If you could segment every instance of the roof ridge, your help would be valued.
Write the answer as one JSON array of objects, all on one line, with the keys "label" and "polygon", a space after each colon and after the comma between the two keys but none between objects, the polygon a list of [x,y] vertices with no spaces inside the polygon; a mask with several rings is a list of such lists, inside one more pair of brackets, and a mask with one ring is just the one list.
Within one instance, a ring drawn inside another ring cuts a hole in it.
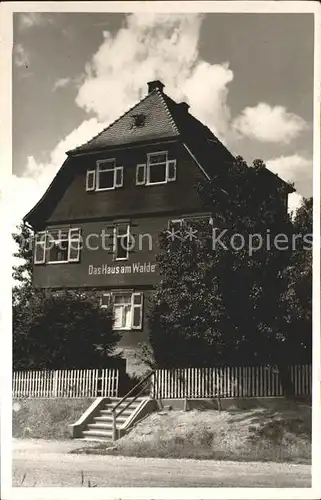
[{"label": "roof ridge", "polygon": [[[156,91],[160,96],[165,107],[166,112],[169,117],[175,132],[179,134],[180,134],[180,131],[174,118],[169,108],[163,93],[159,91],[159,89],[155,88]],[[168,94],[164,94],[167,96],[165,97],[170,97],[166,95]]]},{"label": "roof ridge", "polygon": [[103,129],[103,130],[84,143],[80,145],[75,148],[69,150],[65,153],[68,155],[82,148],[87,145],[92,141],[100,136],[104,133],[115,124],[122,119],[125,115],[129,113],[136,107],[143,102],[151,95],[157,93],[158,89],[156,88],[141,99],[128,109],[120,116]]},{"label": "roof ridge", "polygon": [[[174,119],[175,124],[178,131],[180,134],[179,126],[177,126],[177,122],[180,118],[177,114],[177,108],[182,104],[175,101],[170,97],[166,94],[165,93],[166,99],[165,103],[167,107],[168,110],[169,108],[170,110],[169,105],[174,107],[174,115],[176,115],[176,119]],[[198,126],[204,130],[206,130],[215,140],[220,142],[219,140],[209,127],[202,123],[199,119],[195,117],[192,113],[189,112],[187,113],[188,119],[192,120],[197,123]],[[172,111],[169,111],[171,114],[172,115]]]}]

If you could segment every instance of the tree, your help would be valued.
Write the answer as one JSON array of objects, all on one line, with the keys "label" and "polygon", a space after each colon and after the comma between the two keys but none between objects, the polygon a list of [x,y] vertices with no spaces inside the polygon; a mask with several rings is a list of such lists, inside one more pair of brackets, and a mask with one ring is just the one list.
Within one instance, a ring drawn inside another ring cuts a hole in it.
[{"label": "tree", "polygon": [[24,299],[22,298],[14,308],[13,321],[13,349],[14,369],[67,369],[102,368],[110,366],[114,348],[119,338],[117,333],[112,330],[112,317],[111,312],[101,308],[96,296],[67,290],[57,293],[50,291],[36,291]]},{"label": "tree", "polygon": [[112,328],[112,315],[110,310],[101,309],[96,291],[82,293],[75,290],[45,290],[33,288],[31,280],[32,262],[32,247],[31,242],[33,235],[32,229],[25,225],[21,225],[13,236],[18,246],[15,256],[22,260],[13,268],[13,275],[15,282],[13,289],[13,364],[14,370],[38,369],[63,369],[100,368],[110,366],[116,359],[112,359],[115,346],[119,339],[118,335]]},{"label": "tree", "polygon": [[[156,362],[160,367],[211,366],[218,364],[273,364],[284,365],[290,358],[287,348],[287,332],[286,304],[283,300],[289,285],[289,275],[284,271],[290,263],[292,256],[291,244],[294,228],[285,210],[286,198],[285,184],[276,182],[259,159],[249,168],[242,158],[238,157],[234,165],[219,173],[211,182],[199,185],[198,189],[205,209],[212,213],[213,221],[212,228],[207,221],[191,221],[181,232],[182,238],[174,237],[165,232],[161,235],[158,259],[160,274],[160,283],[152,300],[149,319],[150,327],[150,340]],[[193,238],[188,226],[197,234],[197,238]]]},{"label": "tree", "polygon": [[293,225],[295,233],[298,237],[295,243],[289,264],[286,268],[284,272],[288,283],[288,287],[282,297],[285,307],[287,327],[287,347],[295,361],[305,363],[311,363],[312,355],[312,243],[313,221],[313,198],[304,199],[294,216]]},{"label": "tree", "polygon": [[17,228],[16,232],[12,236],[17,248],[14,254],[14,258],[18,259],[18,263],[13,268],[13,278],[16,283],[16,286],[21,285],[31,285],[32,267],[32,244],[34,233],[32,229],[29,225],[25,223],[21,223]]}]

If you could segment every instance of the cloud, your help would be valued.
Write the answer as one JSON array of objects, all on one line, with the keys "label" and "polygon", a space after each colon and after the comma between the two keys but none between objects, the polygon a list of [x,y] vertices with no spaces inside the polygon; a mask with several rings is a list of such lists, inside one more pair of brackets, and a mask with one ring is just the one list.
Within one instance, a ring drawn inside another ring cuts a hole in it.
[{"label": "cloud", "polygon": [[303,196],[308,197],[312,196],[313,174],[312,161],[313,160],[297,154],[289,156],[282,156],[266,161],[266,166],[273,172],[278,174],[283,179],[289,182],[294,182],[297,193]]},{"label": "cloud", "polygon": [[[228,99],[229,85],[233,80],[234,74],[225,60],[220,64],[212,64],[200,59],[198,47],[202,18],[200,14],[172,14],[138,13],[128,15],[124,26],[114,34],[108,31],[103,32],[104,39],[86,66],[84,76],[76,82],[78,89],[75,103],[95,118],[86,120],[57,145],[49,156],[48,162],[40,163],[33,157],[29,157],[24,178],[15,178],[15,182],[20,185],[16,192],[24,193],[17,209],[17,217],[25,215],[39,199],[64,161],[66,151],[85,142],[102,130],[104,126],[117,118],[147,93],[147,82],[154,79],[161,79],[166,85],[166,92],[176,100],[184,100],[189,103],[191,112],[211,129],[224,143],[233,122],[233,128],[258,140],[288,142],[307,126],[301,118],[288,112],[281,105],[274,108],[262,102],[254,108],[245,108],[241,115],[232,122]],[[284,179],[294,181],[300,194],[306,195],[310,192],[311,178],[311,161],[298,155],[270,159],[266,166],[277,173]],[[69,84],[68,78],[61,78],[55,83],[53,91]]]},{"label": "cloud", "polygon": [[53,92],[60,88],[63,88],[67,86],[71,82],[71,78],[69,77],[65,77],[67,78],[61,78],[56,81],[53,86]]},{"label": "cloud", "polygon": [[292,113],[287,112],[286,108],[282,106],[276,106],[272,107],[268,104],[264,103],[260,103],[254,107],[246,107],[242,112],[233,122],[233,129],[239,134],[262,142],[289,143],[294,139],[304,130],[308,127],[307,123],[300,117]]},{"label": "cloud", "polygon": [[[51,153],[47,162],[39,162],[32,156],[28,157],[26,168],[23,177],[12,176],[10,181],[11,187],[5,190],[8,196],[1,200],[2,210],[5,213],[10,213],[12,222],[15,225],[20,223],[23,217],[39,200],[46,190],[66,158],[65,152],[87,141],[102,130],[106,124],[99,122],[95,117],[85,121],[76,129],[69,134],[57,144]],[[12,193],[15,193],[15,198],[20,203],[13,203],[12,198]]]},{"label": "cloud", "polygon": [[[230,111],[227,105],[228,85],[233,79],[233,73],[229,68],[227,63],[212,65],[199,59],[198,45],[202,20],[202,15],[139,13],[126,16],[126,25],[113,35],[108,31],[103,32],[104,40],[85,68],[85,75],[78,79],[78,93],[75,103],[91,115],[94,113],[96,117],[85,121],[58,144],[50,154],[47,163],[38,162],[35,157],[29,157],[25,170],[24,177],[13,177],[14,187],[13,192],[19,193],[19,202],[14,215],[15,220],[20,220],[38,201],[64,161],[66,151],[85,142],[101,131],[104,126],[117,118],[147,93],[147,82],[154,79],[162,79],[166,85],[166,91],[175,99],[189,102],[192,113],[214,130],[223,135],[227,129],[230,118]],[[21,19],[26,27],[41,24],[44,20],[35,16],[26,16]],[[69,78],[61,78],[54,84],[53,91],[69,84]]]},{"label": "cloud", "polygon": [[18,67],[23,67],[28,68],[30,63],[30,58],[29,54],[26,49],[25,49],[21,43],[17,43],[19,44],[14,44],[13,51],[13,56],[14,64]]},{"label": "cloud", "polygon": [[85,78],[79,89],[76,104],[88,112],[94,112],[100,120],[111,122],[145,95],[147,90],[146,82],[155,79],[161,79],[166,85],[166,90],[175,100],[185,100],[190,104],[192,113],[209,126],[218,134],[222,136],[227,132],[230,115],[230,111],[227,105],[228,85],[233,80],[233,73],[229,68],[227,63],[212,65],[199,59],[198,45],[202,20],[201,15],[138,13],[127,16],[126,25],[113,36],[109,31],[104,31],[104,40],[87,66]]},{"label": "cloud", "polygon": [[47,14],[36,12],[30,12],[26,13],[16,13],[18,21],[18,26],[20,31],[25,31],[36,26],[44,26],[48,24],[52,24],[53,22],[52,18]]}]

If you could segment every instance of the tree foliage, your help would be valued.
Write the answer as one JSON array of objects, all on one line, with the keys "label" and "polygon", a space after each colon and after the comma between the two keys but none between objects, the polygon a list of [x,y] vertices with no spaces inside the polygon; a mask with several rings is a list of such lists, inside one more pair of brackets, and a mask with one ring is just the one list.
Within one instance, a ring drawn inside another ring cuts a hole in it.
[{"label": "tree foliage", "polygon": [[110,310],[101,309],[96,291],[83,293],[73,290],[45,290],[33,288],[31,279],[32,263],[32,246],[29,239],[33,236],[31,229],[22,224],[13,237],[18,246],[15,256],[22,260],[13,268],[13,275],[15,282],[13,289],[13,366],[15,370],[40,369],[61,369],[100,368],[110,366],[116,359],[112,360],[114,348],[119,339],[118,334],[112,330],[112,316]]},{"label": "tree foliage", "polygon": [[[219,363],[230,364],[252,364],[271,363],[282,364],[291,357],[288,351],[290,334],[294,319],[290,319],[292,307],[286,298],[291,281],[290,273],[286,271],[301,254],[294,256],[291,244],[295,228],[286,212],[286,195],[284,183],[276,183],[261,160],[256,160],[251,168],[239,157],[233,167],[220,174],[211,182],[197,186],[205,209],[212,213],[213,225],[204,220],[190,220],[181,232],[181,238],[172,238],[167,231],[161,235],[158,259],[160,274],[160,282],[152,301],[149,319],[150,327],[150,340],[156,362],[160,367],[201,366],[212,366]],[[190,226],[197,237],[188,236]],[[277,237],[277,246],[273,243]]]},{"label": "tree foliage", "polygon": [[294,232],[298,237],[293,248],[289,264],[284,271],[288,284],[288,286],[282,299],[285,309],[285,315],[287,327],[287,346],[296,362],[311,362],[312,350],[312,247],[311,249],[313,226],[313,199],[305,199],[297,211],[293,220],[293,224]]}]

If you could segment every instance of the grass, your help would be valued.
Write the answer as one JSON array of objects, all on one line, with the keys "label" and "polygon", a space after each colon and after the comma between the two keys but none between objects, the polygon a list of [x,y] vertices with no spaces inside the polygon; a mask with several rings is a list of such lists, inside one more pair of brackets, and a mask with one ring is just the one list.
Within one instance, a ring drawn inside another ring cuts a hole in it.
[{"label": "grass", "polygon": [[144,457],[167,458],[184,458],[226,460],[247,461],[262,461],[310,463],[311,459],[311,407],[299,403],[296,407],[277,411],[266,409],[236,410],[219,411],[212,410],[204,411],[194,410],[186,412],[180,411],[173,411],[154,413],[135,426],[132,431],[115,443],[101,444],[89,449],[85,447],[82,452],[88,453]]},{"label": "grass", "polygon": [[18,438],[66,439],[70,438],[68,429],[68,425],[74,423],[90,405],[94,399],[88,398],[78,398],[36,399],[28,398],[26,399],[17,399],[13,400],[13,437]]}]

